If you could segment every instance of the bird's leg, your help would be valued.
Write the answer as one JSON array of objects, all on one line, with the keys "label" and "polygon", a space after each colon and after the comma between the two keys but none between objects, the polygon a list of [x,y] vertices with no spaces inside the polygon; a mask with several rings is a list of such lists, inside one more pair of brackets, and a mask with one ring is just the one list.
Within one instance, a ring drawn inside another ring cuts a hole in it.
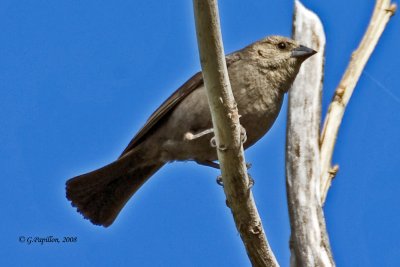
[{"label": "bird's leg", "polygon": [[203,136],[214,132],[214,130],[215,129],[211,128],[200,132],[196,134],[194,134],[190,132],[185,133],[184,138],[184,140],[194,140],[199,138]]},{"label": "bird's leg", "polygon": [[[185,133],[184,138],[184,140],[188,140],[189,141],[194,140],[203,136],[214,132],[214,130],[215,129],[211,128],[200,132],[196,134],[189,132]],[[211,147],[216,147],[216,140],[214,135],[210,140],[210,143]],[[206,164],[203,164],[199,163],[199,164],[204,165]],[[210,166],[208,165],[207,165],[205,166]]]},{"label": "bird's leg", "polygon": [[[200,165],[211,167],[216,169],[220,169],[220,164],[217,163],[213,161],[207,160],[195,160],[196,163]],[[251,168],[252,166],[252,164],[250,163],[246,163],[246,166],[247,170]]]},{"label": "bird's leg", "polygon": [[[208,160],[195,160],[196,163],[200,165],[211,167],[216,169],[220,169],[220,165],[218,163]],[[222,177],[220,174],[216,179],[217,184],[223,187],[223,184]]]},{"label": "bird's leg", "polygon": [[[213,127],[209,129],[205,130],[195,134],[188,132],[184,135],[184,139],[187,140],[194,140],[203,136],[214,132],[214,131]],[[196,163],[200,165],[211,167],[216,169],[220,169],[220,165],[217,163],[213,161],[209,160],[195,160]],[[240,124],[241,128],[240,135],[242,144],[246,142],[247,140],[247,136],[245,128],[241,125]],[[216,139],[214,135],[210,140],[210,144],[212,147],[216,147]],[[219,185],[223,186],[222,176],[218,176],[216,180]],[[254,181],[254,180],[249,176],[249,188],[253,187]],[[246,163],[246,169],[250,169],[252,165],[251,163]]]},{"label": "bird's leg", "polygon": [[[243,145],[247,140],[247,135],[246,130],[241,124],[240,127],[241,125],[241,131],[240,133],[241,137],[241,141]],[[246,166],[247,170],[251,168],[252,166],[252,164],[250,163],[246,163]]]},{"label": "bird's leg", "polygon": [[195,160],[196,163],[200,165],[211,167],[216,169],[220,169],[220,165],[218,163],[208,160]]}]

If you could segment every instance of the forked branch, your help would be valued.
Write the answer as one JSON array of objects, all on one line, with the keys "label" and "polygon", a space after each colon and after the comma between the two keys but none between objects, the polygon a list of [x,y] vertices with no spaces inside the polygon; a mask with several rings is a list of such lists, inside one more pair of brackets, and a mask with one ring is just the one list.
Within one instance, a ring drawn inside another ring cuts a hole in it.
[{"label": "forked branch", "polygon": [[326,116],[320,140],[321,154],[321,200],[324,204],[332,180],[338,170],[338,166],[332,167],[331,163],[337,136],[342,119],[347,105],[363,70],[366,64],[378,42],[389,20],[395,13],[397,6],[389,0],[377,0],[375,6],[368,28],[358,48],[353,53],[348,66],[336,90]]}]

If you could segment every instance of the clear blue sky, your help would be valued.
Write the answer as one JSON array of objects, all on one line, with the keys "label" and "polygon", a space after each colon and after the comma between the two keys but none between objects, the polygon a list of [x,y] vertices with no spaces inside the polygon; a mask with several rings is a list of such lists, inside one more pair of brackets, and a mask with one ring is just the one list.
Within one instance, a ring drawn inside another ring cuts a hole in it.
[{"label": "clear blue sky", "polygon": [[[0,265],[5,266],[47,265],[70,266],[109,265],[150,266],[249,266],[248,260],[225,203],[223,191],[215,182],[218,171],[190,163],[169,164],[156,174],[128,204],[113,225],[107,229],[91,225],[78,214],[65,199],[64,184],[67,179],[102,166],[116,158],[154,109],[191,75],[200,69],[194,27],[191,1],[133,1],[121,0],[109,1],[43,0],[29,1],[1,0],[0,5],[0,133],[1,200],[2,206]],[[338,266],[400,266],[400,173],[400,55],[399,15],[391,21],[361,78],[347,110],[339,136],[334,162],[341,166],[328,197],[325,212],[333,252]],[[277,121],[267,136],[246,152],[247,160],[253,164],[251,172],[256,182],[253,192],[270,242],[281,265],[289,266],[289,227],[285,188],[284,157],[286,103]],[[352,51],[359,43],[370,17],[374,1],[356,0],[321,1],[309,0],[303,3],[318,13],[325,26],[327,38],[326,69],[323,103],[325,110],[347,64]],[[267,0],[242,1],[219,1],[225,52],[231,52],[267,35],[276,34],[290,36],[293,1]],[[19,242],[19,236],[45,237],[51,235],[57,237],[71,236],[79,238],[75,244],[28,244]]]}]

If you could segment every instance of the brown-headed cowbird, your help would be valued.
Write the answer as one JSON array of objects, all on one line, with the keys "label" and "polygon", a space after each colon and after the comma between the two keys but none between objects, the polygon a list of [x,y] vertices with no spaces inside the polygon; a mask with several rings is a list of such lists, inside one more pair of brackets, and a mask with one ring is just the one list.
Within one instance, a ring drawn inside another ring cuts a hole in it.
[{"label": "brown-headed cowbird", "polygon": [[[192,160],[202,164],[216,167],[218,164],[214,162],[217,158],[216,149],[209,144],[213,137],[211,117],[201,72],[200,71],[179,88],[154,112],[117,160],[106,166],[92,172],[78,176],[67,181],[66,186],[66,196],[83,216],[95,224],[107,227],[112,224],[123,207],[135,192],[158,170],[167,162]],[[244,143],[244,147],[248,148],[266,134],[277,117],[281,107],[284,95],[288,91],[296,76],[303,61],[315,53],[312,49],[300,45],[293,40],[278,36],[271,36],[258,41],[226,57],[228,71],[232,89],[241,118],[240,122],[246,131],[247,139]]]}]

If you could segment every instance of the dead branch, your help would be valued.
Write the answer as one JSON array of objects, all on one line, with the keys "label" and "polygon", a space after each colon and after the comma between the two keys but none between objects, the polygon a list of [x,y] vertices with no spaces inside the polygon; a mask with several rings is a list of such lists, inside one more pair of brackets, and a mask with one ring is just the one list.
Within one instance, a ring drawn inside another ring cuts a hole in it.
[{"label": "dead branch", "polygon": [[325,36],[322,24],[317,15],[304,7],[299,1],[295,1],[293,28],[293,38],[302,44],[314,49],[319,52],[304,63],[289,93],[289,100],[287,130],[286,161],[287,191],[291,229],[291,238],[290,243],[291,255],[290,266],[335,266],[331,251],[320,198],[320,159],[319,140],[321,113],[321,98],[324,63]]},{"label": "dead branch", "polygon": [[341,122],[347,105],[363,70],[369,58],[377,44],[379,39],[383,32],[390,18],[396,12],[396,5],[389,0],[377,0],[375,6],[368,28],[359,46],[352,55],[348,66],[336,90],[325,119],[320,141],[321,153],[320,152],[321,162],[321,200],[324,204],[332,180],[336,174],[338,167],[331,168],[331,163],[336,140]]}]

